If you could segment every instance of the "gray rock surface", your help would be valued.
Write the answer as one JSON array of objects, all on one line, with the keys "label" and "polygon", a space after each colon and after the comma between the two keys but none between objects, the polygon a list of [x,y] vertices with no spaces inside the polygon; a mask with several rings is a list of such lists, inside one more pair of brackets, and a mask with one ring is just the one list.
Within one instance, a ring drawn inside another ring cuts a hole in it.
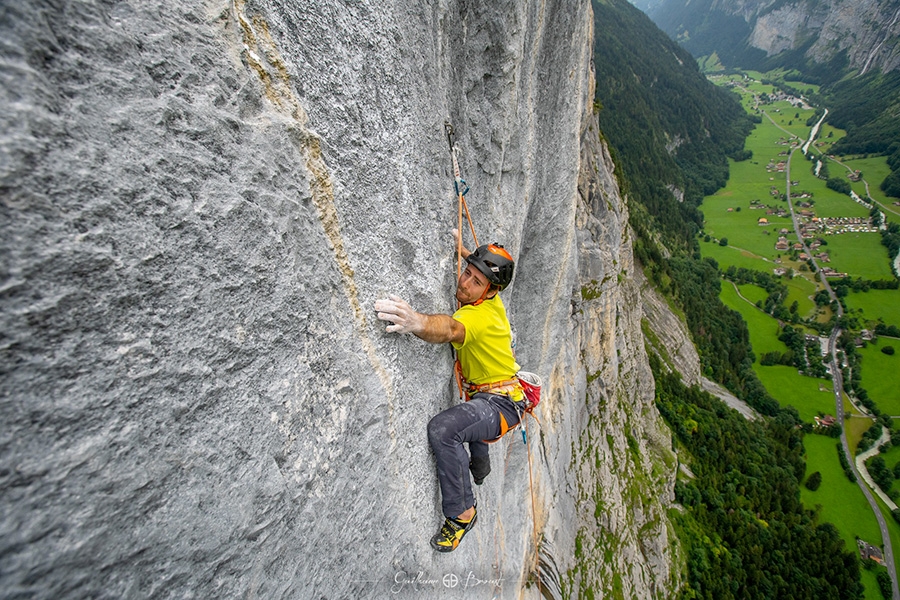
[{"label": "gray rock surface", "polygon": [[[656,412],[640,326],[641,298],[631,254],[626,210],[592,117],[591,16],[588,1],[410,2],[233,0],[167,2],[34,0],[0,6],[0,421],[0,597],[263,597],[267,598],[536,597],[534,532],[541,536],[541,581],[550,590],[665,597],[677,578],[666,516],[675,470],[668,437]],[[494,471],[478,492],[480,522],[456,553],[438,556],[427,543],[441,521],[438,487],[424,429],[432,414],[455,402],[449,348],[384,333],[370,306],[377,298],[396,292],[422,311],[450,312],[456,270],[448,231],[457,221],[443,121],[449,116],[456,127],[468,197],[481,241],[501,240],[518,260],[517,278],[505,297],[518,337],[520,363],[545,377],[541,422],[528,424],[531,464],[518,432],[493,446]]]},{"label": "gray rock surface", "polygon": [[664,365],[681,374],[683,382],[688,386],[699,385],[701,381],[701,373],[700,358],[691,340],[691,336],[686,323],[675,315],[664,297],[653,288],[639,270],[636,278],[640,286],[643,312],[651,332],[649,344],[653,351],[661,358]]}]

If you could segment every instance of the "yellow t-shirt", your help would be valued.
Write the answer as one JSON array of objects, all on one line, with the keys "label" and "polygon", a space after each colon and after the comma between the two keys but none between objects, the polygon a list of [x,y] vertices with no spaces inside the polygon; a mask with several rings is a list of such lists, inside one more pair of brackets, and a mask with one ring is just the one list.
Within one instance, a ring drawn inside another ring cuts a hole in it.
[{"label": "yellow t-shirt", "polygon": [[470,305],[462,306],[453,314],[453,318],[462,323],[467,331],[462,345],[452,344],[457,352],[464,378],[469,382],[475,385],[511,379],[521,369],[515,360],[511,346],[512,336],[505,308],[498,294],[476,306]]}]

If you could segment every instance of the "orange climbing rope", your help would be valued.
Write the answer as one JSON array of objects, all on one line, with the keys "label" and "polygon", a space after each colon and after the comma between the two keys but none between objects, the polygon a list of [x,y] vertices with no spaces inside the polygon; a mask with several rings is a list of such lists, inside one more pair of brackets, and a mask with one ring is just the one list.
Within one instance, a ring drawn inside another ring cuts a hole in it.
[{"label": "orange climbing rope", "polygon": [[[457,278],[462,274],[462,235],[463,213],[465,213],[476,249],[479,245],[473,222],[465,197],[469,187],[461,177],[457,154],[458,150],[453,141],[453,127],[448,119],[444,124],[452,161],[454,180],[454,186],[458,200],[457,219]],[[523,441],[526,446],[528,465],[533,527],[533,535],[535,554],[535,571],[539,592],[542,587],[539,563],[539,538],[537,526],[537,519],[532,470],[532,460],[528,438],[527,420],[524,412],[520,417],[524,428],[522,432]],[[461,368],[457,359],[454,370],[461,400],[464,399],[465,393]],[[538,377],[537,387],[539,397],[540,381]],[[533,412],[525,411],[537,420]]]},{"label": "orange climbing rope", "polygon": [[[452,161],[454,180],[454,187],[458,198],[457,255],[457,279],[462,274],[462,233],[463,213],[465,213],[475,245],[478,248],[478,241],[474,226],[465,197],[469,189],[465,181],[461,177],[457,154],[457,149],[453,141],[453,128],[448,119],[444,124]],[[465,398],[465,388],[459,361],[455,360],[454,368],[460,401]],[[457,309],[461,305],[457,300]]]},{"label": "orange climbing rope", "polygon": [[447,137],[452,161],[454,178],[454,185],[458,200],[458,225],[457,230],[459,234],[457,248],[457,275],[461,275],[462,265],[462,217],[464,211],[466,216],[476,248],[479,245],[473,222],[465,199],[465,195],[469,189],[466,183],[461,177],[457,154],[458,150],[453,142],[453,129],[452,125],[449,121],[445,121],[445,130]]}]

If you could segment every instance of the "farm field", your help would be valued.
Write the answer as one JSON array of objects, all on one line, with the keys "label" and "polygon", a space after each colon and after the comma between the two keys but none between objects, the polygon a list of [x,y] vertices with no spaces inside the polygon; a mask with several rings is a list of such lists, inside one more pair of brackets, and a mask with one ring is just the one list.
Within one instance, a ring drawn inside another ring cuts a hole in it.
[{"label": "farm field", "polygon": [[775,263],[757,256],[750,252],[733,246],[729,247],[724,247],[715,242],[706,242],[700,241],[702,256],[714,258],[723,270],[732,265],[756,270],[769,272],[779,265]]},{"label": "farm field", "polygon": [[840,440],[821,435],[806,434],[803,441],[807,454],[807,475],[817,471],[822,474],[822,486],[816,491],[812,491],[801,485],[801,497],[805,505],[810,508],[821,505],[823,519],[834,523],[838,528],[846,544],[851,548],[855,547],[856,536],[875,544],[881,543],[881,536],[877,522],[861,490],[846,477],[840,463],[836,446],[840,445]]},{"label": "farm field", "polygon": [[873,422],[872,418],[860,416],[858,413],[845,420],[845,430],[851,451],[855,452],[862,438],[863,433],[872,426]]},{"label": "farm field", "polygon": [[[900,369],[900,340],[888,338],[881,338],[875,343],[869,343],[867,347],[858,349],[862,356],[862,385],[881,411],[896,417],[900,417],[900,388],[897,384],[897,374]],[[884,354],[880,349],[886,346],[893,346],[897,352],[891,356]]]},{"label": "farm field", "polygon": [[800,276],[795,276],[791,279],[783,278],[782,281],[788,288],[788,297],[785,303],[789,307],[794,301],[798,301],[798,314],[803,317],[809,317],[815,314],[817,308],[812,298],[816,292],[816,284],[804,277]]},{"label": "farm field", "polygon": [[[779,331],[776,320],[739,297],[732,283],[728,281],[723,281],[720,297],[726,305],[740,313],[748,326],[752,348],[756,357],[753,367],[760,380],[772,396],[782,405],[795,407],[804,422],[813,422],[813,418],[820,413],[835,414],[832,381],[800,375],[797,368],[783,365],[763,366],[759,365],[759,357],[766,352],[786,352],[787,346],[778,339]],[[742,291],[748,288],[750,293],[758,296],[760,291],[764,297],[764,291],[754,285],[739,286]]]},{"label": "farm field", "polygon": [[[774,248],[781,228],[792,230],[790,218],[772,217],[768,225],[762,226],[757,224],[759,218],[767,218],[764,211],[748,210],[750,198],[738,203],[728,196],[718,196],[705,199],[701,207],[705,220],[705,231],[717,239],[727,239],[728,245],[748,251],[754,255],[773,261],[782,254]],[[742,205],[742,212],[732,212],[738,204]],[[700,247],[706,251],[705,246]]]},{"label": "farm field", "polygon": [[[815,176],[812,171],[812,164],[804,160],[802,155],[797,154],[791,163],[791,180],[799,182],[797,186],[792,186],[792,193],[807,192],[813,195],[810,199],[814,201],[813,209],[818,217],[868,217],[871,210],[854,201],[848,196],[827,188],[825,181]],[[795,206],[795,210],[799,210],[799,207]],[[840,172],[838,175],[843,176]]]},{"label": "farm field", "polygon": [[885,324],[900,327],[900,290],[877,290],[871,289],[866,292],[849,293],[844,299],[848,310],[861,310],[861,319],[872,322],[882,320]]},{"label": "farm field", "polygon": [[[737,285],[741,295],[752,303],[760,302],[764,302],[768,294],[764,289],[752,284]],[[722,285],[726,286],[731,283],[727,281],[723,281]]]},{"label": "farm field", "polygon": [[752,366],[758,377],[770,394],[783,406],[792,406],[797,409],[802,421],[812,423],[819,413],[835,415],[835,404],[832,385],[830,380],[808,377],[800,374],[795,367],[781,365],[767,366],[761,366],[757,362]]},{"label": "farm field", "polygon": [[[865,180],[869,181],[869,195],[880,202],[890,204],[888,197],[880,190],[880,185],[890,172],[887,162],[887,158],[882,156],[863,158],[840,158],[840,164],[833,162],[829,172],[835,177],[840,171],[843,175],[850,171],[859,170]],[[851,182],[851,186],[858,195],[865,198],[866,187],[863,181]]]},{"label": "farm field", "polygon": [[[862,492],[856,484],[849,481],[845,475],[838,458],[836,445],[840,444],[839,440],[819,435],[805,435],[804,444],[807,454],[807,475],[817,471],[822,474],[822,485],[814,492],[801,485],[801,498],[805,506],[811,509],[819,507],[821,520],[830,522],[836,526],[848,550],[855,550],[857,537],[876,545],[881,545],[881,534],[876,520]],[[861,570],[862,581],[865,588],[865,599],[879,600],[881,595],[873,572]]]},{"label": "farm field", "polygon": [[894,279],[887,250],[881,243],[881,237],[876,233],[847,233],[840,235],[827,236],[828,244],[825,248],[830,258],[829,266],[840,272],[845,272],[854,277],[860,277],[873,280],[882,279]]},{"label": "farm field", "polygon": [[739,312],[748,326],[752,348],[757,357],[765,353],[774,351],[785,352],[787,348],[784,343],[777,339],[779,332],[777,322],[770,316],[738,296],[733,284],[728,281],[722,281],[720,297],[725,305]]},{"label": "farm field", "polygon": [[[826,323],[832,316],[830,307],[817,307],[812,299],[822,286],[793,246],[798,240],[789,212],[811,211],[816,220],[807,215],[800,221],[814,226],[803,242],[821,241],[821,246],[808,249],[811,255],[828,254],[817,258],[818,265],[868,280],[894,279],[889,257],[877,232],[854,231],[846,222],[844,232],[837,232],[834,223],[822,223],[826,218],[869,218],[870,208],[827,187],[825,179],[815,176],[815,164],[797,151],[810,135],[807,122],[815,112],[783,101],[769,102],[776,94],[774,86],[761,84],[762,77],[773,79],[779,75],[746,72],[754,81],[735,75],[710,78],[721,85],[729,78],[756,95],[766,94],[761,103],[746,92],[739,92],[746,111],[762,117],[743,146],[753,155],[740,163],[729,159],[730,175],[725,187],[705,198],[699,208],[705,217],[699,243],[702,256],[715,259],[723,271],[731,265],[771,273],[777,268],[793,270],[793,277],[783,276],[780,282],[789,288],[785,308],[796,302],[800,316]],[[767,352],[786,352],[787,346],[777,338],[780,332],[776,319],[753,306],[767,295],[757,286],[743,285],[738,290],[730,281],[722,280],[720,300],[740,313],[747,324],[755,360],[753,368],[766,390],[783,406],[794,406],[803,422],[811,422],[818,413],[835,414],[833,381],[802,376],[794,366],[761,366],[758,359]],[[836,524],[849,549],[855,549],[857,536],[879,546],[882,542],[876,519],[858,486],[845,478],[835,447],[839,440],[809,434],[803,439],[807,452],[807,475],[817,470],[823,474],[823,484],[815,493],[802,486],[801,497],[810,508],[820,506],[820,519]],[[846,133],[823,122],[813,149],[827,161],[827,176],[848,181],[853,191],[864,199],[868,193],[881,207],[890,222],[900,221],[900,208],[878,188],[889,171],[885,157],[828,158],[823,155]],[[896,341],[885,337],[861,350],[862,385],[883,412],[900,417],[900,387],[895,383],[900,361],[900,339],[896,340],[897,355],[887,356],[879,348]],[[858,325],[872,329],[878,322],[900,327],[900,290],[872,290],[864,293],[851,292],[843,298],[851,330]],[[844,431],[853,450],[874,421],[856,410],[844,393]],[[900,561],[900,526],[882,505],[895,553]],[[874,571],[861,571],[866,598],[880,599]],[[866,181],[852,182],[847,175],[859,170]],[[900,461],[900,448],[895,449],[889,467]],[[775,249],[780,236],[787,242],[787,249]],[[805,91],[805,83],[791,82],[791,86]],[[791,205],[782,197],[789,192]]]}]

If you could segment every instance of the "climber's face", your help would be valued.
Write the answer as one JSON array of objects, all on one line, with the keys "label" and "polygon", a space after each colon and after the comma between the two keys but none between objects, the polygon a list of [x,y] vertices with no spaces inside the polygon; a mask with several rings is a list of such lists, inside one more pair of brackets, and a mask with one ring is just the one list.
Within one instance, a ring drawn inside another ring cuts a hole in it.
[{"label": "climber's face", "polygon": [[468,264],[459,277],[456,295],[457,300],[464,305],[474,303],[485,296],[486,288],[490,286],[487,278],[476,268]]}]

